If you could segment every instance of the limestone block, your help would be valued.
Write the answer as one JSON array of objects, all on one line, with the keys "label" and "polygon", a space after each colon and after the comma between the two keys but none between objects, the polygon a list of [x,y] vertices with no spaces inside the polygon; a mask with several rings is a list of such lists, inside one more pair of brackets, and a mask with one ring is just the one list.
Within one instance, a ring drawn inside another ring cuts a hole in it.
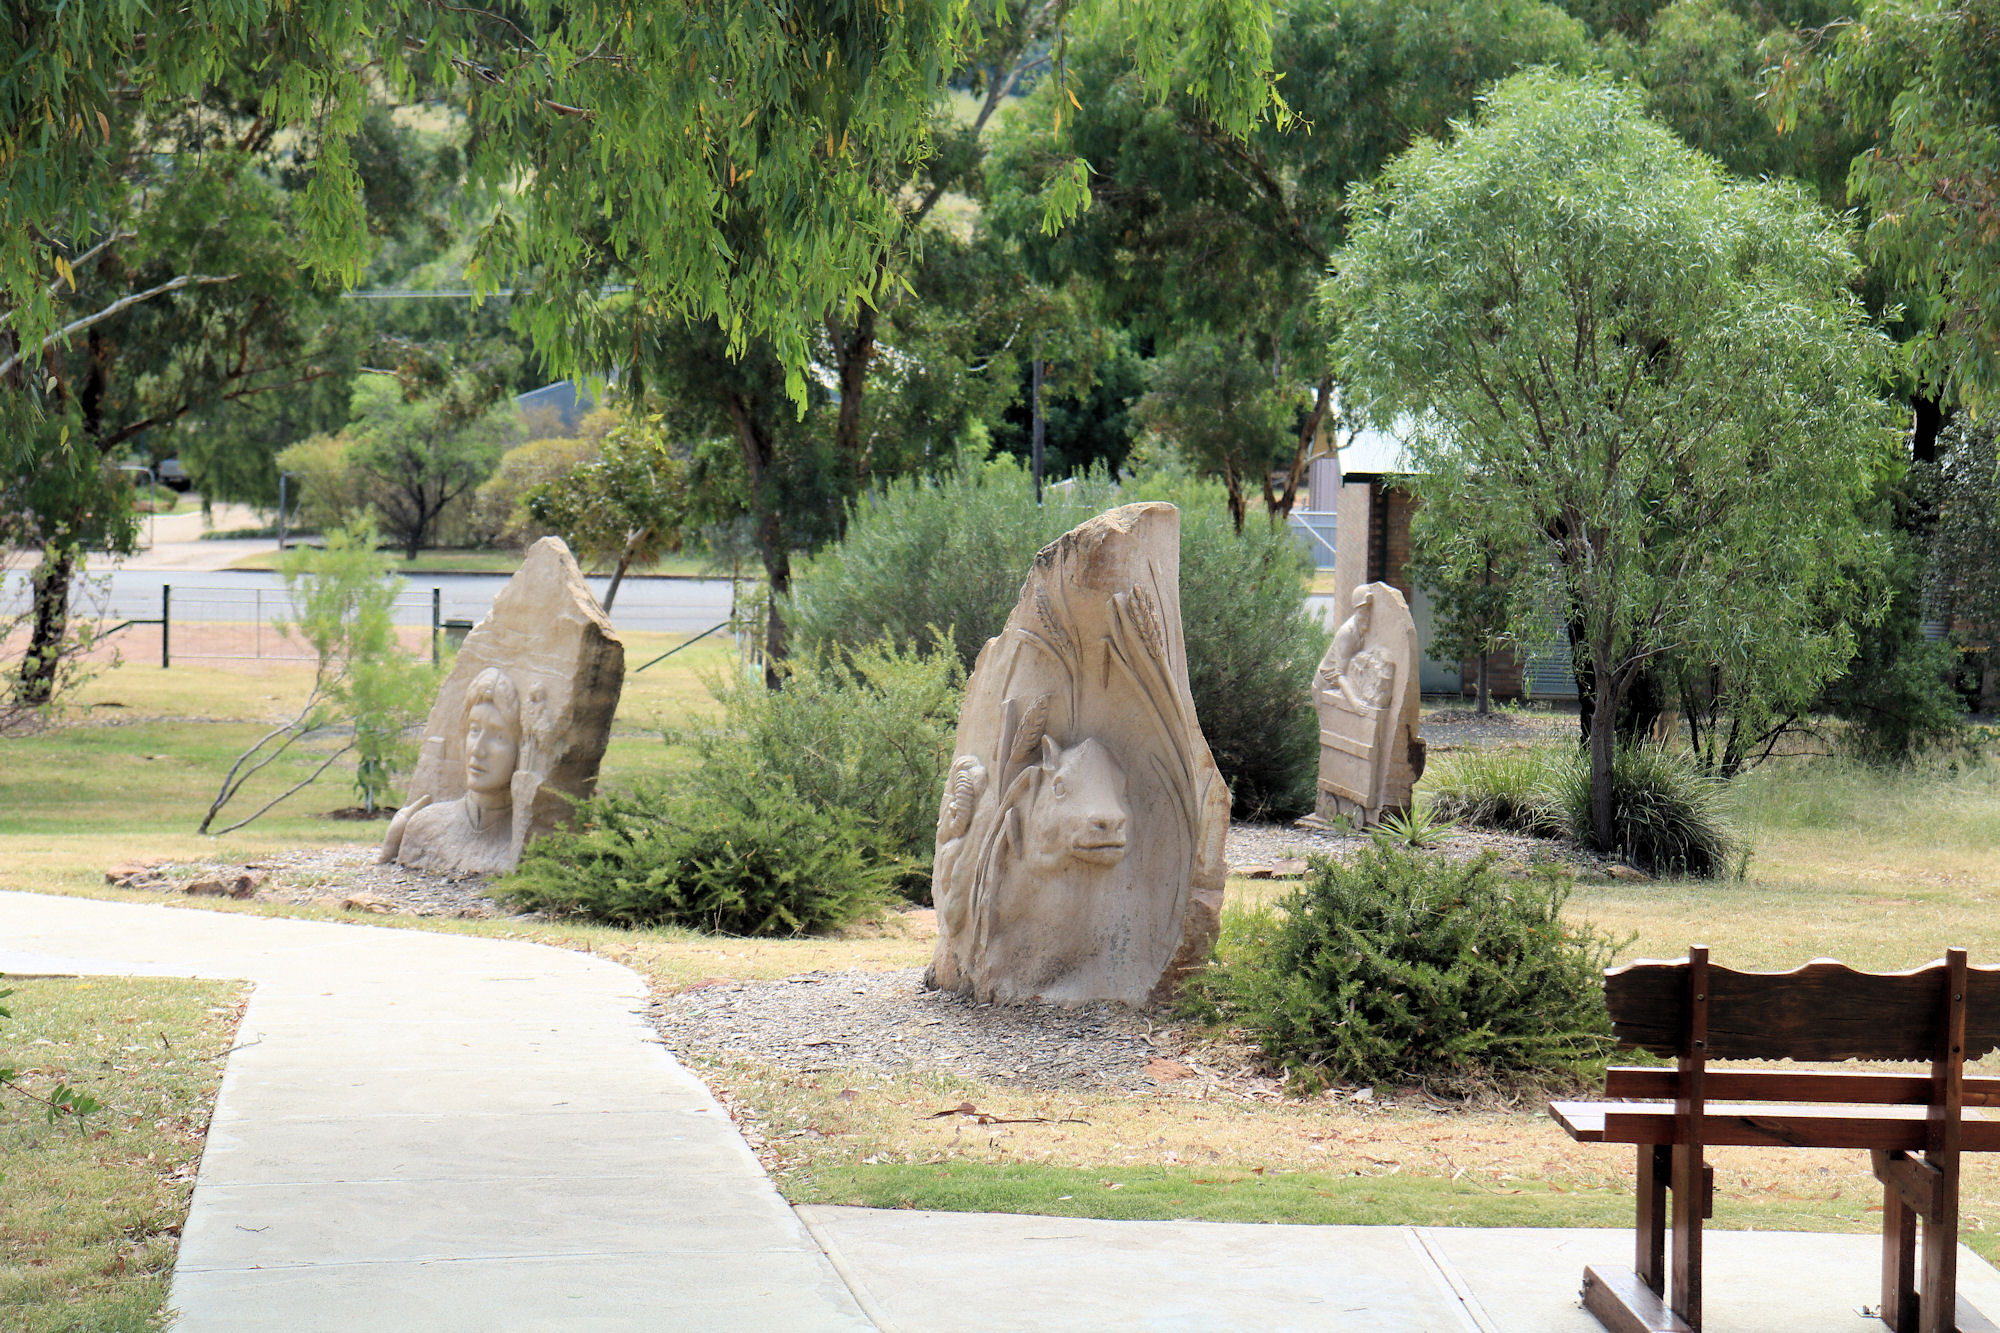
[{"label": "limestone block", "polygon": [[512,870],[527,842],[568,820],[570,800],[592,793],[622,686],[624,668],[622,644],[563,541],[549,536],[531,546],[521,567],[496,597],[491,612],[467,635],[427,722],[422,747],[408,790],[409,800],[391,823],[380,859],[434,871],[492,873]]},{"label": "limestone block", "polygon": [[1219,930],[1230,797],[1199,729],[1187,680],[1178,591],[1179,514],[1172,505],[1153,503],[1117,508],[1082,524],[1038,554],[1004,631],[984,646],[969,682],[938,826],[933,890],[940,930],[930,977],[934,985],[985,1000],[1152,1003],[1170,996],[1186,973],[1204,963]]},{"label": "limestone block", "polygon": [[1316,811],[1323,820],[1344,816],[1365,827],[1388,815],[1409,810],[1414,785],[1424,768],[1425,747],[1419,736],[1418,646],[1415,626],[1403,595],[1390,584],[1378,582],[1355,589],[1351,611],[1341,623],[1314,678],[1313,695],[1320,726],[1320,758]]}]

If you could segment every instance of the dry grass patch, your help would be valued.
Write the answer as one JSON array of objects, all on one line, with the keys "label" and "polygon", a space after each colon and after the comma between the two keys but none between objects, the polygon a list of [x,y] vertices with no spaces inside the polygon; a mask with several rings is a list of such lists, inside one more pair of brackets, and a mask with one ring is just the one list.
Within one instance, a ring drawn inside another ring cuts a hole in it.
[{"label": "dry grass patch", "polygon": [[[1537,1106],[1461,1106],[1389,1090],[1370,1103],[1346,1093],[1302,1102],[1211,1092],[1206,1097],[1172,1091],[1133,1097],[1033,1093],[945,1076],[885,1076],[857,1071],[789,1072],[743,1061],[694,1058],[697,1071],[717,1089],[788,1198],[795,1202],[1006,1211],[1099,1217],[1191,1218],[1312,1223],[1510,1226],[1628,1226],[1632,1210],[1630,1149],[1574,1144]],[[1869,1232],[1879,1227],[1880,1193],[1864,1152],[1715,1149],[1718,1227]],[[2000,1162],[1969,1157],[1964,1182],[1966,1242],[1990,1258],[2000,1253]],[[942,1114],[969,1103],[981,1114]]]},{"label": "dry grass patch", "polygon": [[39,1095],[64,1082],[95,1097],[106,1108],[82,1122],[47,1123],[37,1103],[0,1091],[0,1258],[0,1325],[25,1332],[157,1328],[227,1048],[241,1013],[244,990],[234,983],[157,979],[90,979],[9,979],[11,1020],[0,1023],[0,1051],[7,1063],[24,1067],[23,1085]]}]

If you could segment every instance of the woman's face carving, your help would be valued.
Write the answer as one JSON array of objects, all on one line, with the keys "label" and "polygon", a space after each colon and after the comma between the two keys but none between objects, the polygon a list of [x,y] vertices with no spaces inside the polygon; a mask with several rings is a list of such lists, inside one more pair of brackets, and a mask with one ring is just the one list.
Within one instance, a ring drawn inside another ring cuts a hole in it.
[{"label": "woman's face carving", "polygon": [[468,712],[465,749],[466,755],[466,787],[482,794],[507,791],[518,760],[519,742],[502,711],[491,703],[480,703]]}]

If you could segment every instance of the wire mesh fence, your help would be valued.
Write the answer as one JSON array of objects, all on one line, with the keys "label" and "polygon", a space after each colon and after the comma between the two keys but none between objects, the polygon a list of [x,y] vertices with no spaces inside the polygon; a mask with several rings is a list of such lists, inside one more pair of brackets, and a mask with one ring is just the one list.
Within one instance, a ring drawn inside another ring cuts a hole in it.
[{"label": "wire mesh fence", "polygon": [[[254,587],[164,583],[155,593],[113,595],[108,589],[81,582],[72,595],[72,615],[96,625],[97,645],[89,656],[106,658],[114,652],[129,660],[157,660],[166,667],[174,660],[258,660],[311,662],[317,658],[313,648],[289,624],[297,618],[297,605],[282,587]],[[402,646],[414,656],[435,656],[447,636],[461,634],[471,621],[445,619],[441,595],[435,588],[400,593],[391,605],[391,618]],[[2,649],[18,650],[29,634],[29,588],[24,580],[8,580],[0,590],[0,626],[13,626]]]}]

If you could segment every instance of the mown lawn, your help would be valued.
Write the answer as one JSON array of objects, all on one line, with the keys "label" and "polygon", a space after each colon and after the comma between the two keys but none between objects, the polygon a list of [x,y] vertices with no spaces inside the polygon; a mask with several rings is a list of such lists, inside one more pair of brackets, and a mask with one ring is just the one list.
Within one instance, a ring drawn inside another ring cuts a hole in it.
[{"label": "mown lawn", "polygon": [[[236,983],[124,978],[2,978],[12,1019],[0,1019],[0,1065],[21,1069],[20,1091],[0,1089],[0,1326],[21,1333],[136,1330],[157,1328],[216,1090],[243,1001]],[[60,1083],[90,1094],[104,1105],[88,1117],[49,1123],[35,1096],[46,1097]]]}]

